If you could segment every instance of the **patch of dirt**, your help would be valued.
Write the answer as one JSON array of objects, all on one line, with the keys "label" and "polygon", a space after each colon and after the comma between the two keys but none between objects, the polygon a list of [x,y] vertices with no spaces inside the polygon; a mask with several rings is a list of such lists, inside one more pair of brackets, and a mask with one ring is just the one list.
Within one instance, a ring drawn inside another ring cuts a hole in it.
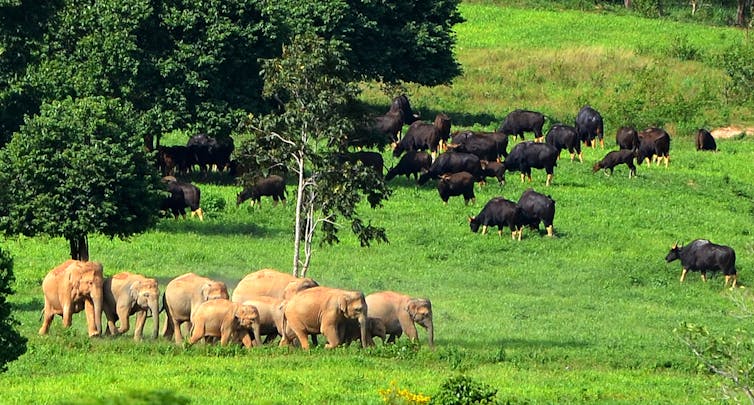
[{"label": "patch of dirt", "polygon": [[715,139],[725,139],[734,137],[742,133],[749,135],[754,135],[754,127],[729,126],[727,127],[718,128],[710,131],[712,135]]}]

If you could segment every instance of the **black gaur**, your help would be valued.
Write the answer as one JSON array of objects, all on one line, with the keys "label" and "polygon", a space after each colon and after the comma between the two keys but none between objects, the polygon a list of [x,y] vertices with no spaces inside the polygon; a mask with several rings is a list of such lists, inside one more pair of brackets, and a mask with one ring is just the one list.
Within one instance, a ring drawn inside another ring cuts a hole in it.
[{"label": "black gaur", "polygon": [[544,224],[548,236],[554,236],[553,222],[555,214],[555,202],[550,196],[539,193],[528,187],[522,194],[517,203],[520,209],[522,218],[522,228],[527,225],[532,229],[539,229],[540,222]]},{"label": "black gaur", "polygon": [[736,256],[734,250],[730,247],[716,244],[704,239],[697,239],[685,246],[679,246],[676,242],[672,247],[665,259],[668,263],[676,260],[680,260],[682,265],[682,271],[680,279],[681,284],[684,280],[688,271],[700,271],[702,280],[706,282],[706,275],[707,271],[722,271],[725,277],[725,287],[732,279],[732,287],[735,287],[737,283],[737,273],[735,265]]},{"label": "black gaur", "polygon": [[629,179],[636,176],[636,167],[633,162],[634,160],[635,154],[634,150],[622,149],[621,150],[608,152],[603,159],[597,162],[593,167],[593,172],[596,172],[604,168],[606,175],[612,175],[614,167],[620,164],[626,164],[629,168]]},{"label": "black gaur", "polygon": [[473,204],[475,201],[474,186],[474,175],[464,171],[462,172],[442,175],[437,187],[439,194],[444,203],[446,204],[451,196],[463,195],[465,203],[467,205],[470,200]]},{"label": "black gaur", "polygon": [[536,140],[541,141],[543,136],[542,130],[544,125],[545,117],[542,113],[528,110],[517,109],[508,114],[497,131],[505,134],[506,135],[514,135],[524,140],[524,132],[533,132]]},{"label": "black gaur", "polygon": [[569,151],[571,161],[573,161],[575,156],[578,155],[579,161],[583,163],[583,158],[581,148],[581,144],[578,133],[575,127],[561,124],[555,124],[549,130],[545,138],[546,143],[554,147],[558,150],[558,156],[563,149],[567,149]]},{"label": "black gaur", "polygon": [[252,207],[256,203],[261,204],[261,196],[271,196],[273,199],[273,205],[277,205],[278,201],[282,201],[285,205],[286,199],[285,181],[283,177],[276,175],[269,175],[271,176],[255,179],[254,185],[245,187],[237,196],[237,206],[239,205],[248,199],[251,199],[250,204]]},{"label": "black gaur", "polygon": [[510,230],[513,239],[521,239],[522,215],[520,208],[516,203],[501,197],[494,197],[486,203],[477,216],[472,216],[468,218],[470,228],[472,232],[478,232],[480,225],[482,228],[482,234],[486,234],[488,227],[498,226],[498,235],[502,236],[502,231],[504,226],[508,226]]}]

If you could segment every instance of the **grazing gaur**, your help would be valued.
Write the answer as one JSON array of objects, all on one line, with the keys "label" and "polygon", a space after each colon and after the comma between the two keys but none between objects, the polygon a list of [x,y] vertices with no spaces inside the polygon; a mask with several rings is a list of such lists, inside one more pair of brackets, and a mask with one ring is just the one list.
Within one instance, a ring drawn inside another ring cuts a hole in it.
[{"label": "grazing gaur", "polygon": [[545,117],[542,113],[526,110],[517,109],[508,114],[497,131],[505,134],[506,135],[514,135],[523,140],[524,138],[524,132],[533,132],[535,136],[536,141],[541,142],[543,136],[542,129],[544,125]]},{"label": "grazing gaur", "polygon": [[410,151],[403,155],[396,166],[388,170],[385,181],[389,181],[398,175],[403,175],[407,177],[413,175],[415,179],[418,179],[420,173],[428,171],[432,163],[432,159],[428,152],[421,151]]},{"label": "grazing gaur", "polygon": [[575,156],[578,155],[579,161],[583,163],[583,158],[581,148],[581,144],[578,133],[575,127],[561,124],[555,124],[549,130],[545,138],[546,143],[554,147],[558,150],[558,158],[562,150],[566,148],[569,152],[571,161],[573,161]]},{"label": "grazing gaur", "polygon": [[273,206],[277,205],[278,201],[282,201],[284,205],[286,202],[286,196],[285,181],[283,177],[276,175],[272,175],[262,178],[257,178],[254,185],[245,187],[237,196],[237,206],[249,199],[251,199],[250,204],[252,207],[256,203],[261,206],[261,196],[271,196],[273,199]]},{"label": "grazing gaur", "polygon": [[717,149],[716,142],[713,136],[708,130],[702,128],[697,131],[696,138],[696,150],[698,151],[702,150],[709,151],[716,151]]},{"label": "grazing gaur", "polygon": [[510,153],[504,162],[505,171],[519,171],[523,182],[526,176],[531,182],[531,168],[545,169],[547,176],[546,185],[550,186],[553,176],[554,168],[557,164],[558,150],[554,147],[548,144],[531,142],[522,142],[513,147]]},{"label": "grazing gaur", "polygon": [[464,171],[471,173],[476,181],[482,181],[483,177],[480,159],[475,155],[467,153],[455,152],[446,152],[437,157],[430,167],[429,171],[421,174],[418,181],[418,185],[423,185],[430,179],[436,179],[443,174],[452,173],[458,173]]},{"label": "grazing gaur", "polygon": [[234,149],[234,143],[232,138],[228,137],[216,139],[205,134],[198,134],[191,137],[188,141],[186,146],[187,150],[187,163],[189,168],[198,165],[201,172],[205,172],[215,166],[218,171],[222,171],[229,166],[230,161],[230,157]]},{"label": "grazing gaur", "polygon": [[619,149],[637,150],[639,146],[639,142],[638,133],[636,129],[630,126],[625,126],[618,129],[616,133],[616,143],[619,147]]},{"label": "grazing gaur", "polygon": [[375,117],[372,127],[373,131],[388,137],[391,142],[396,142],[400,139],[400,135],[403,125],[409,125],[416,121],[419,116],[412,111],[408,98],[403,94],[393,98],[389,111],[383,115]]},{"label": "grazing gaur", "polygon": [[490,161],[496,161],[500,159],[500,156],[507,157],[508,136],[500,132],[484,132],[462,131],[453,135],[451,142],[447,147],[457,152],[471,153],[477,155],[480,159]]},{"label": "grazing gaur", "polygon": [[394,147],[393,154],[396,158],[404,152],[411,151],[426,150],[430,151],[433,156],[435,156],[442,142],[446,142],[450,134],[450,120],[446,115],[441,113],[436,116],[434,123],[430,123],[418,121],[411,124],[404,137]]},{"label": "grazing gaur", "polygon": [[163,176],[174,176],[177,174],[184,174],[188,172],[188,149],[184,146],[159,146],[157,155],[159,167]]},{"label": "grazing gaur", "polygon": [[670,135],[664,129],[654,128],[649,128],[639,133],[639,139],[640,141],[637,156],[637,163],[640,164],[646,160],[648,165],[651,165],[651,161],[656,161],[658,165],[664,157],[666,169],[669,164]]},{"label": "grazing gaur", "polygon": [[473,205],[475,201],[474,188],[474,175],[464,171],[459,173],[445,174],[441,176],[437,187],[440,197],[446,205],[451,196],[463,195],[466,205],[471,201]]},{"label": "grazing gaur", "polygon": [[612,175],[614,167],[620,164],[626,164],[629,169],[629,179],[636,176],[636,167],[634,164],[635,151],[626,149],[620,149],[622,150],[608,152],[603,159],[597,162],[593,167],[593,172],[596,172],[604,168],[606,176]]},{"label": "grazing gaur", "polygon": [[384,167],[384,161],[382,156],[380,153],[369,151],[359,151],[356,152],[339,155],[341,161],[347,161],[351,163],[361,162],[363,166],[372,168],[380,177],[383,175]]},{"label": "grazing gaur", "polygon": [[727,246],[715,244],[707,240],[701,239],[697,239],[685,246],[679,246],[675,243],[666,257],[666,262],[671,262],[680,259],[682,266],[682,270],[680,282],[683,282],[688,271],[700,271],[702,280],[706,282],[706,275],[707,271],[722,271],[725,277],[725,288],[732,279],[732,287],[735,287],[737,283],[737,273],[735,265],[736,256],[734,250]]},{"label": "grazing gaur", "polygon": [[522,222],[521,233],[524,226],[528,225],[532,229],[538,229],[541,221],[544,225],[549,237],[554,236],[553,220],[555,213],[555,202],[550,196],[539,193],[528,187],[521,196],[518,201],[518,206],[521,212]]},{"label": "grazing gaur", "polygon": [[522,213],[519,206],[514,202],[501,197],[495,197],[488,201],[478,215],[469,217],[468,219],[470,226],[471,232],[478,232],[480,225],[482,228],[482,234],[486,234],[488,227],[497,226],[499,235],[502,236],[502,231],[504,226],[508,226],[511,231],[511,235],[513,239],[521,239],[521,234],[523,218]]},{"label": "grazing gaur", "polygon": [[[191,211],[191,217],[197,215],[202,222],[203,220],[203,211],[200,206],[201,192],[199,188],[190,183],[180,182],[173,176],[166,176],[161,180],[167,185],[167,189],[170,194],[162,203],[162,209],[166,210],[169,209],[173,214],[176,219],[180,215],[185,218],[185,207],[189,207]],[[180,199],[182,193],[184,199]]]},{"label": "grazing gaur", "polygon": [[584,142],[586,146],[590,146],[595,147],[593,143],[594,139],[598,138],[601,146],[604,150],[604,132],[603,119],[599,112],[590,106],[585,104],[579,111],[575,121],[575,126],[577,129],[580,139]]},{"label": "grazing gaur", "polygon": [[502,163],[495,161],[489,162],[485,160],[481,160],[482,172],[485,177],[493,177],[497,179],[500,185],[503,185],[505,181],[504,175],[505,171],[505,167]]}]

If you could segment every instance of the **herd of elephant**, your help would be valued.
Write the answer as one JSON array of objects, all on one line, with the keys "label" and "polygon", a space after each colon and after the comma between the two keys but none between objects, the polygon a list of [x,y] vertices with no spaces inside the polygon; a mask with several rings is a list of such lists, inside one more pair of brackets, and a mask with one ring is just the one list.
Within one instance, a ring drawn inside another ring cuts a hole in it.
[{"label": "herd of elephant", "polygon": [[[85,312],[90,337],[106,334],[118,335],[129,331],[129,316],[136,315],[134,340],[141,340],[146,319],[150,312],[154,320],[153,339],[160,334],[160,311],[167,312],[162,335],[180,345],[184,343],[183,324],[188,323],[188,345],[201,340],[214,343],[218,338],[221,344],[238,343],[248,348],[271,342],[280,335],[279,346],[295,345],[307,350],[310,346],[309,336],[317,346],[317,335],[321,334],[327,339],[326,348],[332,348],[360,340],[362,347],[374,346],[374,337],[379,336],[384,343],[392,343],[404,333],[413,341],[418,341],[417,323],[427,330],[429,347],[434,348],[434,334],[431,302],[427,299],[415,298],[393,291],[376,292],[365,296],[363,292],[322,286],[310,278],[299,278],[275,270],[265,269],[248,274],[236,285],[231,298],[225,283],[191,273],[176,277],[168,283],[162,296],[156,279],[126,272],[104,278],[102,265],[97,262],[69,260],[49,271],[42,284],[45,301],[42,326],[39,335],[46,335],[55,315],[63,316],[63,327],[70,327],[73,313]],[[107,329],[103,325],[102,312],[106,315]]]}]

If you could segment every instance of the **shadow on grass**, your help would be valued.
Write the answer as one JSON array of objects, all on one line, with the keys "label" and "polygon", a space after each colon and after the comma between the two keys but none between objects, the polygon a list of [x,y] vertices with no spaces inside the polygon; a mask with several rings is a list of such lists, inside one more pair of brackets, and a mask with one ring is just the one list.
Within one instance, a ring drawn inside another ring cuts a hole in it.
[{"label": "shadow on grass", "polygon": [[36,297],[30,299],[26,301],[14,303],[14,302],[9,303],[13,311],[29,311],[33,312],[40,311],[44,308],[44,300],[40,297]]},{"label": "shadow on grass", "polygon": [[228,222],[201,221],[194,219],[163,219],[159,224],[157,228],[161,231],[172,233],[176,233],[180,232],[187,233],[193,233],[201,235],[234,235],[258,237],[273,237],[278,236],[284,233],[289,233],[288,230],[262,227],[256,224],[250,223]]}]

